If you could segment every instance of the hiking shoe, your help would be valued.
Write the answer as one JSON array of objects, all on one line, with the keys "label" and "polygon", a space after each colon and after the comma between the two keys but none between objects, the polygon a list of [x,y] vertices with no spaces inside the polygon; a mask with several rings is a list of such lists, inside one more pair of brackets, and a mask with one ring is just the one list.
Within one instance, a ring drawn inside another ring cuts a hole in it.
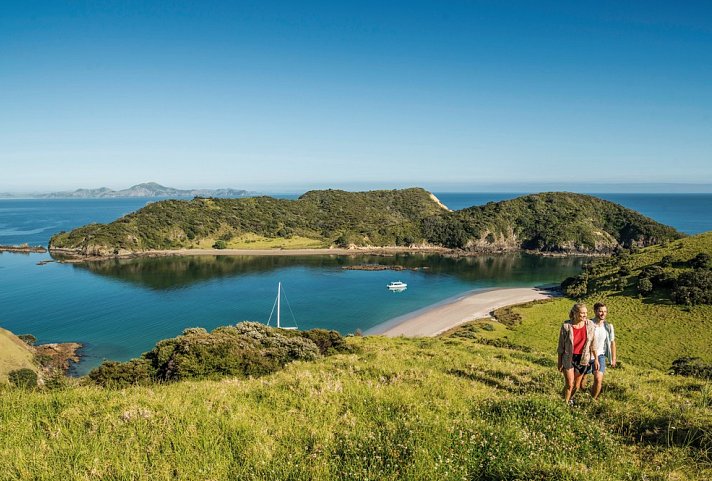
[{"label": "hiking shoe", "polygon": [[569,399],[568,404],[569,407],[574,407],[575,405],[574,401],[573,399]]}]

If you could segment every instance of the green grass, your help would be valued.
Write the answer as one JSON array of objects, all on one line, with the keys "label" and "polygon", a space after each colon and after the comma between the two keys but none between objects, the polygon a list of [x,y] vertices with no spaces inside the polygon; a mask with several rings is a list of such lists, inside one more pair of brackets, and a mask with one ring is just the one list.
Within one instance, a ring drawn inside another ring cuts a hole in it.
[{"label": "green grass", "polygon": [[571,410],[560,401],[561,382],[550,353],[529,353],[480,345],[466,339],[419,339],[351,338],[360,349],[359,354],[341,354],[311,362],[295,362],[274,375],[255,379],[189,382],[114,390],[82,386],[47,392],[29,392],[12,389],[0,390],[0,479],[126,479],[365,480],[558,479],[565,480],[654,479],[710,479],[710,385],[629,366],[612,374],[602,401],[593,403],[581,398],[579,407]]},{"label": "green grass", "polygon": [[[624,362],[630,362],[640,366],[669,369],[675,359],[685,356],[699,357],[707,362],[712,362],[712,306],[698,306],[688,309],[680,306],[651,304],[641,299],[614,295],[609,297],[597,297],[586,300],[590,313],[595,302],[601,300],[607,304],[609,313],[608,320],[615,326],[619,359]],[[574,300],[559,298],[546,303],[536,304],[526,307],[517,307],[513,310],[522,316],[522,323],[513,330],[497,331],[515,344],[527,345],[543,352],[555,352],[560,326],[567,317]]]},{"label": "green grass", "polygon": [[[226,241],[226,249],[303,249],[326,248],[330,245],[322,240],[298,236],[293,236],[288,238],[278,237],[266,237],[253,234],[244,234]],[[205,249],[211,249],[217,240],[214,238],[206,238],[195,244],[192,248]]]},{"label": "green grass", "polygon": [[4,329],[0,328],[0,384],[8,383],[8,375],[11,371],[24,368],[29,368],[36,372],[39,370],[34,362],[34,354],[26,344],[10,332]]}]

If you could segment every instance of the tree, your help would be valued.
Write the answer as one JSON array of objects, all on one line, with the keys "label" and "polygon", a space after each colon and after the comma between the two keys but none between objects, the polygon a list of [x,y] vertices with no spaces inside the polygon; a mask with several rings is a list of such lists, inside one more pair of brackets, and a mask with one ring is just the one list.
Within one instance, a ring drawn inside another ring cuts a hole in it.
[{"label": "tree", "polygon": [[644,278],[639,278],[637,286],[638,290],[642,295],[646,295],[650,294],[653,290],[653,285],[649,278],[642,277]]}]

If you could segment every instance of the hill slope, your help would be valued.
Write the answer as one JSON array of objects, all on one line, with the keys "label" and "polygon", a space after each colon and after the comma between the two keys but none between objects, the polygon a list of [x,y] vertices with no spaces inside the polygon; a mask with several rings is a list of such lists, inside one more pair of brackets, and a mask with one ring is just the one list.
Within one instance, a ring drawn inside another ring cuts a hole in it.
[{"label": "hill slope", "polygon": [[[674,361],[682,357],[695,357],[712,364],[712,305],[702,303],[694,305],[676,304],[670,297],[671,290],[664,286],[642,296],[638,289],[639,278],[652,269],[662,272],[668,280],[677,278],[684,272],[692,272],[689,262],[701,253],[712,254],[712,231],[671,242],[666,245],[653,246],[605,259],[599,259],[589,264],[577,281],[581,282],[579,295],[512,309],[521,317],[521,323],[512,330],[499,331],[497,336],[503,336],[516,344],[524,344],[540,350],[551,350],[561,324],[566,318],[573,302],[580,301],[587,303],[591,315],[594,302],[603,301],[608,305],[610,323],[614,324],[619,344],[619,358],[626,362],[665,370],[669,369]],[[660,267],[661,262],[668,267]]]},{"label": "hill slope", "polygon": [[351,338],[357,353],[336,355],[313,362],[293,362],[283,371],[263,378],[181,382],[115,390],[84,386],[48,392],[0,391],[0,471],[12,479],[161,479],[424,480],[511,480],[710,479],[709,452],[712,421],[709,406],[709,392],[701,381],[633,368],[613,372],[601,402],[585,403],[571,409],[560,400],[561,381],[553,355],[484,346],[465,339],[419,339]]},{"label": "hill slope", "polygon": [[24,368],[27,368],[37,372],[38,368],[33,361],[34,357],[34,353],[30,347],[11,332],[4,329],[0,328],[0,384],[8,382],[8,374],[12,371]]},{"label": "hill slope", "polygon": [[336,190],[310,191],[295,201],[265,197],[242,199],[211,199],[197,198],[190,201],[171,200],[154,203],[107,225],[94,224],[56,235],[50,241],[51,250],[63,249],[82,255],[111,255],[154,250],[189,248],[244,248],[267,239],[280,239],[278,247],[387,246],[430,245],[479,251],[495,251],[529,249],[545,252],[578,253],[611,253],[621,246],[646,245],[682,237],[678,232],[619,205],[589,196],[565,193],[546,193],[450,212],[431,194],[421,188],[352,193]]},{"label": "hill slope", "polygon": [[622,246],[644,246],[682,237],[675,229],[671,228],[615,203],[587,195],[568,193],[555,192],[528,195],[501,202],[491,202],[483,206],[475,206],[451,213],[441,219],[447,229],[442,229],[436,223],[427,230],[428,237],[449,246],[483,250],[498,248],[508,250],[520,248],[546,252],[581,252],[610,253]]}]

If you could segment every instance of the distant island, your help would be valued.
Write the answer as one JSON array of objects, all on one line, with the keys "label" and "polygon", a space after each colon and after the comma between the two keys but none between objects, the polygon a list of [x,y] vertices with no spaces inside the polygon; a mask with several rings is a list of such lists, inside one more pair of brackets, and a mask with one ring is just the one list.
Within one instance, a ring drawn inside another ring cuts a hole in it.
[{"label": "distant island", "polygon": [[192,200],[166,200],[152,203],[109,224],[92,224],[52,236],[49,247],[51,252],[83,257],[105,257],[156,254],[163,252],[242,249],[316,249],[399,248],[404,250],[434,248],[454,250],[466,255],[487,252],[507,252],[523,250],[553,254],[611,254],[624,247],[641,247],[681,238],[682,234],[639,213],[596,197],[567,193],[546,193],[523,196],[515,199],[451,211],[432,194],[420,188],[389,191],[349,192],[334,190],[309,191],[296,200],[255,197],[239,199],[196,198]]},{"label": "distant island", "polygon": [[204,197],[227,198],[244,197],[255,194],[246,190],[229,188],[221,189],[178,189],[164,186],[154,182],[148,182],[135,185],[118,191],[105,187],[93,189],[79,189],[72,191],[67,191],[47,193],[30,193],[24,194],[0,193],[0,198],[30,198],[53,199],[85,199],[108,198],[160,198],[183,197]]}]

